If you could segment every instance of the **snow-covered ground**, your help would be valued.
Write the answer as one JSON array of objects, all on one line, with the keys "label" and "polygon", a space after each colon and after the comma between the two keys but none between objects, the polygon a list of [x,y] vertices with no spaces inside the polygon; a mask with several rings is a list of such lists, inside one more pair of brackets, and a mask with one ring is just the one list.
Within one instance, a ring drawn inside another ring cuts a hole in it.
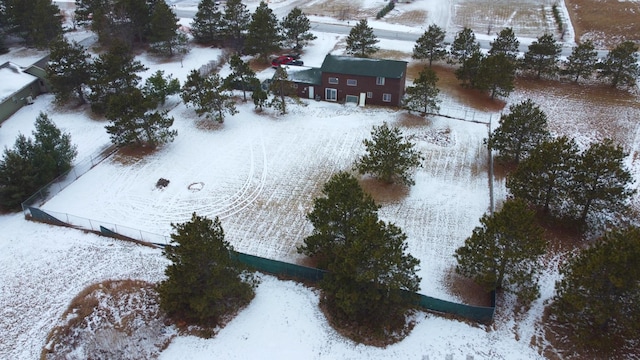
[{"label": "snow-covered ground", "polygon": [[[167,102],[179,133],[175,141],[147,156],[137,159],[119,155],[105,160],[43,206],[48,211],[94,219],[168,236],[171,223],[187,221],[193,211],[201,215],[220,217],[228,239],[239,251],[292,262],[301,260],[294,247],[312,230],[304,218],[324,182],[336,171],[350,168],[355,158],[363,152],[362,140],[369,136],[372,126],[387,122],[401,127],[405,134],[412,137],[427,159],[424,167],[416,172],[416,184],[404,195],[382,203],[381,217],[400,226],[408,234],[409,251],[421,260],[422,294],[459,301],[446,284],[446,275],[454,264],[453,251],[464,242],[489,206],[489,195],[486,156],[481,140],[488,134],[486,125],[436,117],[419,123],[396,110],[352,107],[310,100],[290,107],[288,116],[275,116],[270,109],[258,115],[251,104],[239,104],[239,113],[218,126],[202,126],[191,109],[183,106],[176,96]],[[543,279],[542,296],[527,313],[514,320],[508,303],[499,309],[496,321],[490,328],[422,313],[416,314],[416,326],[407,339],[383,349],[355,344],[335,333],[318,309],[318,292],[293,282],[263,276],[255,300],[212,340],[178,336],[162,354],[163,359],[408,359],[463,359],[470,354],[476,359],[528,359],[541,357],[530,344],[543,309],[543,301],[553,295],[557,261],[551,261]],[[0,216],[0,329],[4,330],[0,345],[0,359],[37,359],[47,336],[74,296],[89,284],[108,279],[140,279],[154,282],[162,279],[166,261],[159,251],[73,230],[25,221],[21,214]],[[56,108],[50,94],[38,97],[33,105],[24,108],[0,126],[0,146],[12,146],[17,133],[30,134],[39,111],[45,111],[63,131],[71,133],[72,140],[78,147],[80,161],[109,142],[104,120],[91,119],[86,111]],[[145,55],[139,58],[148,68],[143,78],[160,69],[183,81],[191,70],[218,58],[220,50],[196,47],[182,61],[166,62]],[[317,33],[318,39],[304,53],[305,65],[320,66],[326,53],[342,50],[345,35]],[[454,1],[415,1],[412,6],[424,5],[429,14],[429,21],[449,26]],[[22,49],[0,57],[26,66],[40,53]],[[384,49],[404,51],[409,59],[413,43],[385,40],[378,44]],[[443,96],[442,109],[466,109],[454,99]],[[286,9],[303,1],[270,1],[275,9]],[[160,177],[171,181],[163,191],[154,187]],[[197,1],[173,1],[177,7],[197,6]],[[476,113],[479,118],[497,120],[497,114]],[[497,184],[496,199],[504,198],[504,185]],[[257,74],[262,78],[271,77],[272,69]]]}]

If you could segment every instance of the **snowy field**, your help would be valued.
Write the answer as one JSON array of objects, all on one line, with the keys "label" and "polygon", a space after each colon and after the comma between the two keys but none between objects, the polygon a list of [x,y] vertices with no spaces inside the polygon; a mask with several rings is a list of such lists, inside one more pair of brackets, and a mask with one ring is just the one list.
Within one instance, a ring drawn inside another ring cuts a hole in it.
[{"label": "snowy field", "polygon": [[[489,130],[486,125],[436,117],[419,122],[407,118],[403,111],[373,108],[361,108],[312,101],[290,106],[287,116],[277,116],[269,109],[258,115],[251,104],[239,104],[239,113],[218,126],[203,126],[191,108],[185,108],[176,97],[168,101],[178,134],[174,142],[145,157],[114,156],[97,166],[42,207],[48,211],[84,217],[168,236],[171,223],[187,221],[194,210],[200,215],[220,217],[228,239],[238,251],[297,263],[301,258],[294,249],[311,230],[305,216],[325,181],[336,171],[349,169],[363,150],[362,140],[369,136],[372,126],[386,122],[400,127],[405,135],[411,136],[427,159],[416,173],[416,185],[400,198],[382,202],[381,218],[398,224],[408,236],[409,252],[421,260],[422,294],[459,302],[446,285],[446,276],[454,265],[453,254],[490,207],[486,155],[482,142]],[[541,317],[544,301],[553,295],[558,260],[551,259],[542,283],[542,297],[516,321],[510,311],[509,297],[499,310],[494,324],[487,328],[423,313],[416,314],[416,327],[404,341],[383,349],[354,344],[334,332],[318,309],[318,293],[299,284],[263,275],[255,300],[212,340],[178,336],[160,357],[166,359],[349,359],[443,359],[451,354],[453,359],[529,359],[542,357],[530,344],[537,332],[535,322]],[[131,278],[155,282],[162,279],[166,262],[160,251],[95,236],[78,231],[24,221],[22,214],[0,216],[0,291],[0,359],[33,359],[39,356],[49,330],[54,327],[73,297],[88,285],[102,280]],[[78,162],[110,142],[102,120],[91,119],[89,112],[58,108],[52,104],[52,95],[39,96],[33,106],[25,107],[0,127],[0,146],[12,146],[18,133],[29,135],[39,111],[44,111],[79,146]],[[145,55],[139,58],[148,68],[143,78],[160,69],[183,81],[189,71],[219,57],[218,49],[194,48],[182,62],[167,63]],[[463,1],[415,1],[406,6],[426,12],[425,25],[435,21],[452,33],[459,30],[454,18]],[[342,51],[345,35],[318,33],[318,38],[304,55],[305,65],[320,66],[325,53]],[[0,61],[11,60],[21,65],[29,65],[42,54],[29,50],[20,50],[0,57]],[[406,52],[408,61],[413,44],[382,40],[381,48]],[[313,2],[270,1],[281,17],[295,4],[312,6]],[[454,99],[443,96],[442,110],[464,108]],[[171,1],[178,8],[196,7],[197,1]],[[161,191],[154,186],[159,177],[170,180],[170,185]],[[497,184],[496,199],[504,198],[504,184]],[[496,121],[498,114],[480,113],[475,116]],[[361,8],[375,7],[374,0],[361,1]],[[257,75],[268,79],[274,70],[268,69]],[[405,28],[386,22],[379,27]],[[258,2],[250,1],[249,7],[254,9]],[[516,102],[525,94],[515,94]],[[87,33],[73,35],[82,39]],[[629,125],[633,135],[639,133]]]}]

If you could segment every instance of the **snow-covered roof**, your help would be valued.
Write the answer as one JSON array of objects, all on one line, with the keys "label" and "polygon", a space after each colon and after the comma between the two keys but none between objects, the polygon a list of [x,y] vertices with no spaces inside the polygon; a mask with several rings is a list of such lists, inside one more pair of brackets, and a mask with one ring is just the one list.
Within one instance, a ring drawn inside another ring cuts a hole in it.
[{"label": "snow-covered roof", "polygon": [[0,65],[0,102],[3,102],[7,98],[35,81],[38,78],[22,71],[22,70],[19,66],[10,62]]}]

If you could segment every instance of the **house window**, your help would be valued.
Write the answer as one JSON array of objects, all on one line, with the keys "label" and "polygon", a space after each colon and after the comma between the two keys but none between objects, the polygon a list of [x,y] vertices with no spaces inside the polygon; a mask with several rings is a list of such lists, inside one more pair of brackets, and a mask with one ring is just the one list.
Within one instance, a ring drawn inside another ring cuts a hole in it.
[{"label": "house window", "polygon": [[298,84],[294,83],[293,85],[292,83],[292,87],[295,89],[299,88],[298,87]]},{"label": "house window", "polygon": [[347,86],[357,86],[357,80],[353,79],[347,79]]},{"label": "house window", "polygon": [[358,96],[352,95],[346,95],[346,97],[345,102],[350,103],[358,103]]},{"label": "house window", "polygon": [[376,77],[376,85],[384,85],[385,83],[385,78],[383,77]]},{"label": "house window", "polygon": [[329,77],[328,79],[328,83],[331,84],[338,84],[339,82],[338,78],[334,77]]},{"label": "house window", "polygon": [[325,99],[328,101],[337,101],[337,89],[327,88],[325,90]]},{"label": "house window", "polygon": [[367,93],[366,97],[369,98],[373,98],[373,93],[371,92],[367,92]]},{"label": "house window", "polygon": [[384,93],[383,96],[383,102],[391,102],[391,94],[388,93]]}]

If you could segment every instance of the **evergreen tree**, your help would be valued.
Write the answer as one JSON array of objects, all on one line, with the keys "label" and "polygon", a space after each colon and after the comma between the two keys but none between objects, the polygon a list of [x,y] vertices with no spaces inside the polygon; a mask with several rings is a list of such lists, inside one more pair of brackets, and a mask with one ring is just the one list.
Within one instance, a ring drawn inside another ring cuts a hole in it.
[{"label": "evergreen tree", "polygon": [[205,115],[205,118],[214,120],[220,123],[224,121],[225,114],[233,115],[237,113],[234,102],[230,94],[224,89],[222,78],[217,74],[212,74],[207,76],[203,76],[196,70],[192,70],[188,76],[183,86],[181,96],[185,104],[194,106],[196,114],[199,116]]},{"label": "evergreen tree", "polygon": [[71,143],[71,138],[70,134],[61,132],[56,126],[48,117],[45,113],[41,112],[35,122],[35,129],[33,132],[34,139],[33,146],[34,165],[38,172],[38,182],[40,186],[44,186],[54,179],[70,170],[74,159],[77,155],[77,147]]},{"label": "evergreen tree", "polygon": [[284,41],[296,51],[302,50],[304,46],[308,45],[309,43],[317,38],[316,36],[309,32],[311,28],[310,22],[306,15],[297,7],[294,7],[281,22],[281,26],[283,30]]},{"label": "evergreen tree", "polygon": [[517,164],[523,159],[528,157],[531,150],[550,137],[546,114],[531,100],[529,99],[518,104],[511,105],[509,109],[510,113],[506,115],[502,115],[499,121],[499,127],[489,136],[489,147],[499,152],[502,159],[506,161],[512,161]]},{"label": "evergreen tree", "polygon": [[136,73],[147,69],[130,54],[129,48],[123,43],[119,41],[115,41],[110,48],[108,52],[100,55],[93,63],[92,70],[92,74],[89,85],[91,93],[88,97],[91,103],[91,110],[102,115],[107,111],[107,107],[110,97],[116,94],[122,93],[131,88],[136,87],[141,79]]},{"label": "evergreen tree", "polygon": [[627,86],[634,86],[636,83],[636,79],[640,74],[640,69],[638,65],[638,47],[633,41],[625,41],[620,44],[610,51],[603,62],[601,71],[598,75],[598,78],[604,78],[610,80],[612,87],[617,87],[618,85]]},{"label": "evergreen tree", "polygon": [[[246,91],[254,89],[255,81],[257,80],[255,72],[251,68],[248,63],[244,62],[238,55],[233,55],[229,62],[230,67],[232,72],[224,79],[225,87],[229,89],[240,88],[243,92],[243,98],[246,103],[247,100]],[[258,85],[259,87],[259,80]]]},{"label": "evergreen tree", "polygon": [[502,209],[492,215],[484,215],[480,220],[481,226],[474,228],[472,236],[465,240],[465,245],[457,249],[454,255],[457,261],[456,272],[464,276],[472,279],[488,291],[500,289],[517,294],[523,305],[528,304],[539,296],[538,276],[540,267],[537,260],[545,253],[546,242],[543,237],[543,231],[535,222],[535,213],[528,209],[524,201],[516,199],[505,202]]},{"label": "evergreen tree", "polygon": [[633,181],[632,175],[626,168],[624,164],[627,155],[621,146],[614,144],[612,140],[606,139],[598,143],[594,143],[581,154],[575,170],[572,189],[570,194],[574,215],[580,222],[585,222],[589,214],[595,213],[593,220],[603,220],[605,213],[610,217],[615,216],[627,208],[629,200],[636,190],[632,190],[628,187]]},{"label": "evergreen tree", "polygon": [[[115,33],[117,38],[126,43],[130,46],[137,42],[142,43],[147,41],[147,36],[149,33],[153,9],[163,1],[147,0],[113,0],[113,13],[115,16],[115,21],[111,24]],[[176,22],[164,24],[169,27]]]},{"label": "evergreen tree", "polygon": [[150,20],[149,28],[150,27],[148,39],[152,44],[152,49],[161,54],[168,56],[173,56],[175,51],[174,47],[178,34],[178,18],[165,1],[160,1],[155,4]]},{"label": "evergreen tree", "polygon": [[362,156],[356,161],[355,168],[361,174],[372,174],[384,182],[391,183],[398,181],[406,185],[413,185],[414,182],[410,173],[414,168],[419,167],[424,159],[415,148],[415,145],[403,137],[399,128],[395,127],[391,128],[385,123],[383,125],[373,128],[371,140],[367,139],[363,141],[367,154]]},{"label": "evergreen tree", "polygon": [[559,60],[559,56],[561,52],[561,45],[557,43],[553,36],[549,34],[545,34],[540,37],[529,45],[528,50],[524,55],[521,65],[522,69],[533,71],[538,79],[544,74],[544,75],[554,76],[558,70],[557,64]]},{"label": "evergreen tree", "polygon": [[24,40],[27,45],[42,48],[46,48],[50,41],[62,35],[62,21],[59,7],[49,0],[5,0],[5,10],[8,24],[11,25],[10,32],[14,33]]},{"label": "evergreen tree", "polygon": [[5,146],[2,159],[0,159],[0,209],[5,210],[19,210],[21,204],[33,194],[41,187],[38,181],[38,170],[35,166],[34,161],[34,152],[32,140],[19,133],[12,150]]},{"label": "evergreen tree", "polygon": [[406,89],[406,96],[404,100],[404,107],[410,111],[418,111],[425,115],[428,113],[438,113],[439,109],[438,103],[442,100],[438,99],[439,90],[436,85],[438,81],[438,78],[435,72],[430,68],[424,68],[419,74],[418,79],[414,80],[413,85]]},{"label": "evergreen tree", "polygon": [[269,90],[273,97],[268,104],[269,107],[272,107],[277,110],[282,115],[286,114],[286,96],[291,96],[296,97],[296,91],[293,87],[291,82],[288,79],[287,71],[282,67],[277,67],[275,73],[269,86]]},{"label": "evergreen tree", "polygon": [[498,96],[508,97],[514,88],[515,74],[516,68],[514,62],[509,59],[504,53],[500,53],[493,55],[489,55],[482,60],[475,76],[472,81],[472,86],[477,89],[490,92],[491,100]]},{"label": "evergreen tree", "polygon": [[47,184],[70,169],[71,165],[77,154],[76,147],[71,144],[70,135],[66,133],[62,133],[44,113],[40,113],[35,123],[35,129],[33,133],[35,140],[19,134],[12,149],[5,148],[3,157],[0,161],[0,208],[7,210],[16,210],[30,196]]},{"label": "evergreen tree", "polygon": [[531,151],[530,156],[519,163],[516,169],[507,179],[507,187],[513,196],[524,200],[546,212],[552,211],[559,212],[563,204],[568,200],[570,187],[578,158],[578,151],[577,144],[573,140],[563,136],[552,140],[545,141]]},{"label": "evergreen tree", "polygon": [[85,103],[84,88],[89,82],[91,74],[91,66],[88,61],[90,56],[86,51],[83,46],[75,42],[71,43],[62,36],[50,44],[50,53],[47,71],[47,78],[49,81],[57,103],[61,104],[66,102],[75,94],[81,103]]},{"label": "evergreen tree", "polygon": [[346,41],[346,50],[347,54],[351,54],[357,57],[366,58],[378,51],[379,47],[375,46],[379,41],[373,33],[373,28],[369,27],[368,23],[366,19],[362,19],[351,29]]},{"label": "evergreen tree", "polygon": [[415,59],[429,59],[429,66],[431,66],[433,61],[441,60],[446,58],[447,54],[446,46],[449,45],[444,41],[445,31],[437,25],[431,24],[428,29],[417,41],[413,49],[413,53],[412,57]]},{"label": "evergreen tree", "polygon": [[633,227],[610,231],[586,249],[571,258],[560,270],[563,277],[556,285],[557,293],[550,308],[553,318],[567,329],[566,333],[577,347],[600,351],[603,357],[617,358],[616,354],[625,354],[627,349],[637,347],[638,334],[640,330],[640,291],[640,229]]},{"label": "evergreen tree", "polygon": [[573,48],[571,55],[567,59],[564,68],[561,72],[563,74],[572,77],[574,82],[578,81],[580,77],[587,79],[591,76],[595,69],[598,62],[598,56],[593,43],[589,40],[584,42]]},{"label": "evergreen tree", "polygon": [[321,267],[329,270],[320,284],[322,291],[321,301],[325,304],[333,320],[341,327],[347,327],[356,333],[355,337],[361,337],[372,332],[385,339],[405,330],[405,312],[411,305],[410,299],[403,297],[401,291],[418,291],[420,279],[415,273],[419,261],[407,253],[406,237],[397,226],[378,220],[377,206],[369,195],[365,194],[355,178],[348,173],[342,172],[335,175],[324,185],[322,197],[314,199],[314,209],[306,216],[315,228],[312,235],[306,238],[304,244],[297,250],[307,255],[317,258]]},{"label": "evergreen tree", "polygon": [[252,17],[246,7],[242,2],[242,0],[227,0],[225,6],[223,19],[225,39],[230,42],[232,46],[237,52],[241,52],[244,44],[245,35]]},{"label": "evergreen tree", "polygon": [[174,78],[170,75],[164,76],[164,71],[158,70],[151,76],[145,80],[145,86],[141,89],[145,99],[151,103],[153,107],[161,106],[165,104],[166,98],[171,95],[178,94],[181,88],[179,80]]},{"label": "evergreen tree", "polygon": [[214,0],[201,0],[198,5],[198,9],[193,20],[191,31],[196,42],[204,44],[218,44],[223,40],[225,27],[223,21],[223,15],[218,6],[218,1]]},{"label": "evergreen tree", "polygon": [[179,224],[172,224],[171,245],[164,248],[163,253],[171,263],[164,272],[168,279],[161,282],[158,287],[161,308],[172,318],[211,327],[221,325],[224,320],[248,304],[255,295],[254,291],[257,281],[253,275],[244,269],[232,254],[232,247],[225,239],[223,228],[218,218],[211,220],[193,213],[190,221]]},{"label": "evergreen tree", "polygon": [[514,33],[512,28],[508,27],[501,30],[501,31],[493,42],[489,42],[491,47],[489,51],[489,55],[504,54],[510,59],[515,62],[518,56],[520,43]]},{"label": "evergreen tree", "polygon": [[247,35],[245,43],[245,50],[247,54],[253,55],[257,54],[266,62],[268,55],[279,50],[283,39],[277,18],[273,12],[264,1],[261,1],[255,12],[253,13],[251,22],[249,23]]},{"label": "evergreen tree", "polygon": [[264,106],[266,106],[266,102],[268,98],[268,94],[262,87],[258,79],[256,77],[253,81],[252,86],[253,90],[252,95],[252,99],[257,110],[262,111]]},{"label": "evergreen tree", "polygon": [[469,28],[466,27],[457,33],[451,46],[451,50],[449,54],[449,63],[456,63],[460,64],[460,68],[465,69],[468,59],[480,50],[480,44],[476,40],[474,32]]},{"label": "evergreen tree", "polygon": [[479,49],[469,55],[469,56],[465,61],[464,66],[461,66],[454,71],[456,78],[461,81],[463,87],[469,86],[473,87],[476,82],[479,73],[482,65],[486,57]]},{"label": "evergreen tree", "polygon": [[120,147],[129,146],[146,146],[153,149],[160,145],[173,141],[177,134],[177,130],[169,130],[175,120],[167,115],[168,111],[149,111],[152,106],[153,100],[149,100],[145,98],[141,90],[137,88],[131,88],[126,91],[122,92],[110,97],[108,109],[106,116],[111,121],[106,127],[107,133],[109,133],[112,143]]}]

